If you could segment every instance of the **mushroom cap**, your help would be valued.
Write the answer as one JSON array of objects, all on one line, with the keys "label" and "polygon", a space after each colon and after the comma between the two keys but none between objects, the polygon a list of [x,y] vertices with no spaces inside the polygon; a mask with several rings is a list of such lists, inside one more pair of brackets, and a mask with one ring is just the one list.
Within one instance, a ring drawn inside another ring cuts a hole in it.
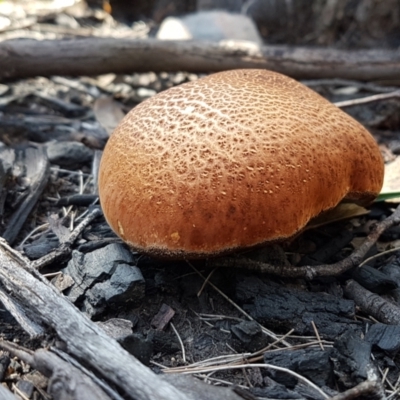
[{"label": "mushroom cap", "polygon": [[325,99],[299,82],[276,72],[246,69],[221,72],[167,90],[141,103],[128,113],[109,139],[102,157],[99,176],[99,194],[105,217],[114,231],[134,249],[152,255],[170,258],[187,258],[206,257],[286,239],[295,236],[312,218],[346,200],[365,205],[371,202],[379,193],[383,182],[384,166],[378,146],[368,131],[355,120]]}]

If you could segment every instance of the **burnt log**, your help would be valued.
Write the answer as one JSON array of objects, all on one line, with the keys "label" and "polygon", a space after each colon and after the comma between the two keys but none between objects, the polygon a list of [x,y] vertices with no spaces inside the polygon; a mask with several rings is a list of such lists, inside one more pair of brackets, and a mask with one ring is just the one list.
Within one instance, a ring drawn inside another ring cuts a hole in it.
[{"label": "burnt log", "polygon": [[103,74],[107,73],[160,72],[185,71],[198,73],[203,72],[214,72],[231,69],[246,68],[261,68],[273,70],[299,79],[316,78],[341,78],[361,80],[395,80],[400,78],[400,50],[388,50],[382,49],[350,51],[328,48],[317,48],[281,46],[259,46],[253,43],[229,41],[216,43],[193,41],[173,41],[102,38],[85,38],[74,40],[48,40],[38,41],[27,39],[7,40],[0,43],[0,57],[2,64],[0,71],[0,80],[22,78],[37,76],[66,75],[74,76]]}]

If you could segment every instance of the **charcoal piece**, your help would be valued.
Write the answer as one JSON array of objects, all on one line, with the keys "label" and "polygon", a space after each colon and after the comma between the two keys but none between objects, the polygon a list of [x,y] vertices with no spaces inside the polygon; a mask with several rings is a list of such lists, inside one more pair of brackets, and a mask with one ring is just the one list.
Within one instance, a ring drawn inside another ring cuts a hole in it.
[{"label": "charcoal piece", "polygon": [[336,376],[336,380],[346,389],[353,387],[362,382],[368,380],[373,380],[378,379],[379,375],[374,364],[371,362],[371,343],[361,339],[359,335],[353,333],[353,332],[348,331],[336,339],[335,341],[331,359],[334,365],[334,372]]},{"label": "charcoal piece", "polygon": [[144,297],[145,283],[141,271],[135,266],[121,263],[117,265],[109,278],[101,282],[96,283],[86,291],[84,300],[83,309],[89,316],[94,316],[103,312],[107,306],[114,305],[118,305],[130,302],[136,303]]},{"label": "charcoal piece", "polygon": [[376,323],[371,326],[365,337],[365,341],[380,348],[382,350],[388,353],[392,356],[396,355],[400,349],[400,326],[396,325],[388,325],[380,323]]},{"label": "charcoal piece", "polygon": [[393,226],[386,230],[382,233],[379,240],[381,241],[388,242],[398,240],[400,236],[400,227],[398,226]]},{"label": "charcoal piece", "polygon": [[267,345],[266,337],[262,334],[262,330],[259,324],[255,321],[243,321],[239,323],[231,326],[231,330],[235,337],[236,337],[241,341],[242,345],[247,351],[254,352],[261,349]]},{"label": "charcoal piece", "polygon": [[321,247],[314,253],[306,256],[300,261],[299,265],[302,266],[308,265],[312,266],[316,266],[327,262],[334,256],[339,253],[342,249],[352,241],[354,236],[351,232],[345,230],[340,233],[327,243]]},{"label": "charcoal piece", "polygon": [[[268,352],[264,354],[264,363],[287,368],[302,375],[319,386],[331,386],[333,383],[333,366],[330,360],[332,349],[328,348],[322,350],[319,348],[309,348],[305,349],[287,351],[287,350]],[[297,378],[282,371],[268,369],[268,375],[275,381],[290,389],[294,388],[298,382]]]},{"label": "charcoal piece", "polygon": [[355,313],[354,302],[323,293],[312,293],[286,287],[273,282],[264,282],[257,278],[252,276],[240,279],[236,286],[236,297],[243,307],[255,320],[272,329],[280,328],[286,331],[294,328],[297,333],[303,335],[315,334],[311,322],[315,323],[320,334],[326,339],[334,339],[348,329],[361,329],[361,323],[353,320]]},{"label": "charcoal piece", "polygon": [[61,167],[71,167],[75,168],[83,164],[91,161],[93,156],[93,151],[81,143],[77,142],[69,141],[59,142],[53,142],[47,143],[46,148],[48,157],[51,163],[58,165]]},{"label": "charcoal piece", "polygon": [[55,206],[68,206],[72,205],[77,206],[88,206],[95,202],[98,198],[98,196],[97,195],[87,194],[75,194],[77,195],[73,195],[61,198],[55,203]]},{"label": "charcoal piece", "polygon": [[127,301],[138,301],[144,294],[144,280],[140,270],[134,264],[134,259],[132,254],[122,245],[118,243],[114,243],[90,253],[84,254],[77,251],[73,251],[71,259],[66,268],[63,269],[63,273],[72,277],[75,283],[71,289],[67,290],[66,294],[72,302],[84,302],[86,311],[93,315],[104,310],[107,304],[117,304]]},{"label": "charcoal piece", "polygon": [[399,263],[393,262],[395,263],[390,263],[383,266],[380,270],[383,273],[387,276],[392,280],[396,282],[399,287],[400,285],[400,265],[397,264]]},{"label": "charcoal piece", "polygon": [[258,397],[264,398],[279,399],[288,399],[292,400],[299,399],[305,399],[301,394],[297,393],[293,390],[289,389],[284,385],[280,384],[276,382],[272,379],[268,377],[264,377],[265,386],[260,388],[256,387],[250,388],[250,392],[254,395]]},{"label": "charcoal piece", "polygon": [[24,253],[29,259],[34,260],[38,259],[56,249],[59,245],[59,240],[53,232],[49,232],[42,235],[36,240],[30,243],[23,246]]},{"label": "charcoal piece", "polygon": [[352,276],[354,280],[364,287],[372,292],[380,294],[385,293],[398,287],[397,283],[384,273],[378,270],[367,265],[365,265],[362,267],[354,270]]},{"label": "charcoal piece", "polygon": [[50,166],[44,150],[45,149],[31,146],[17,150],[16,164],[21,166],[24,171],[24,181],[29,185],[24,192],[24,197],[17,209],[8,221],[6,229],[2,236],[11,244],[13,243],[22,227],[45,187],[47,183],[50,172]]},{"label": "charcoal piece", "polygon": [[95,240],[84,243],[76,247],[79,252],[85,253],[89,253],[104,247],[110,244],[115,243],[122,243],[122,240],[116,237],[114,238],[106,238],[102,240]]},{"label": "charcoal piece", "polygon": [[62,272],[72,277],[76,285],[67,294],[70,300],[74,302],[80,300],[80,296],[82,296],[88,288],[93,286],[95,282],[100,282],[110,277],[114,271],[118,262],[133,263],[133,258],[130,252],[126,248],[119,244],[112,244],[90,253],[84,254],[78,251],[73,251],[71,260],[69,262]]}]

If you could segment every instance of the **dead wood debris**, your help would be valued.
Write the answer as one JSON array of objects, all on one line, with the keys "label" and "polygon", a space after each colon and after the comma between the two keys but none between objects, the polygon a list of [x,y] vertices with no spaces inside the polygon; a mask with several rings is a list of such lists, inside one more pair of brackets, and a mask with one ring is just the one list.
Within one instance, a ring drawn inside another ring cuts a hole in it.
[{"label": "dead wood debris", "polygon": [[305,266],[301,267],[291,266],[278,266],[240,257],[234,258],[225,258],[209,260],[208,265],[213,268],[219,267],[238,268],[243,268],[268,274],[276,275],[281,277],[300,278],[304,278],[310,280],[320,277],[331,276],[338,276],[349,270],[358,266],[371,248],[377,241],[382,233],[389,228],[400,224],[400,205],[392,215],[381,222],[377,223],[365,240],[363,244],[349,256],[343,260],[331,265]]},{"label": "dead wood debris", "polygon": [[[92,397],[101,400],[112,400],[109,396],[86,375],[81,372],[80,370],[49,351],[41,349],[34,352],[30,351],[10,342],[0,341],[0,347],[8,351],[12,354],[43,373],[46,377],[50,378],[48,386],[48,393],[56,398],[61,398],[64,393],[68,393],[71,399],[88,399]],[[112,389],[108,387],[108,391],[113,393],[113,398],[118,396]]]},{"label": "dead wood debris", "polygon": [[392,50],[373,50],[351,51],[334,49],[279,46],[260,46],[238,42],[218,43],[210,43],[197,41],[165,41],[154,39],[139,40],[104,38],[88,38],[75,41],[35,41],[26,39],[0,42],[0,55],[3,67],[0,71],[0,80],[36,76],[68,75],[72,76],[87,75],[96,75],[110,73],[125,73],[149,71],[159,72],[166,71],[185,71],[198,73],[211,72],[241,68],[263,68],[277,71],[299,79],[316,78],[331,78],[338,77],[347,79],[372,80],[395,80],[399,78],[400,62],[399,52]]},{"label": "dead wood debris", "polygon": [[[39,280],[27,271],[33,272],[29,262],[9,247],[4,240],[0,240],[0,262],[2,266],[0,273],[0,279],[2,286],[2,292],[6,291],[10,299],[25,310],[29,318],[34,319],[37,325],[47,325],[54,329],[67,348],[69,353],[82,360],[106,380],[113,383],[124,394],[127,399],[151,400],[155,398],[164,399],[191,399],[160,379],[120,347],[117,342],[106,335],[104,331],[93,323],[81,313],[67,300],[60,295],[55,288],[44,279]],[[147,385],[151,380],[154,385]]]},{"label": "dead wood debris", "polygon": [[386,299],[381,296],[369,291],[353,280],[349,280],[345,287],[345,295],[356,303],[364,313],[373,317],[380,321],[390,325],[400,325],[400,306]]},{"label": "dead wood debris", "polygon": [[[111,306],[95,309],[106,321],[100,324],[120,345],[100,333],[99,328],[66,301],[45,277],[59,275],[57,286],[66,296],[73,279],[61,272],[74,249],[81,253],[83,263],[93,266],[99,254],[92,250],[118,240],[107,231],[98,229],[98,209],[90,209],[86,220],[76,228],[77,215],[96,199],[96,187],[88,182],[96,177],[99,154],[113,126],[130,107],[161,90],[198,77],[187,72],[173,74],[153,73],[72,78],[56,76],[0,84],[2,142],[13,147],[23,141],[46,142],[45,146],[50,157],[50,178],[45,175],[50,191],[45,193],[36,211],[31,211],[16,240],[24,238],[17,248],[33,257],[31,263],[14,250],[12,262],[5,254],[0,255],[0,299],[30,336],[47,335],[56,340],[44,350],[26,351],[33,366],[50,377],[49,393],[56,399],[70,393],[70,398],[88,398],[87,390],[93,386],[112,399],[147,398],[157,392],[158,398],[212,398],[241,399],[270,398],[285,391],[287,397],[350,399],[363,397],[384,399],[383,382],[387,396],[394,398],[399,391],[398,354],[400,348],[398,316],[399,280],[382,268],[374,293],[366,291],[365,277],[343,283],[350,276],[339,272],[361,266],[360,260],[366,256],[366,247],[373,248],[373,231],[360,249],[356,243],[369,229],[370,220],[382,220],[385,213],[376,215],[376,205],[369,217],[333,246],[328,242],[329,251],[308,267],[295,267],[295,276],[314,280],[275,278],[271,269],[268,276],[260,276],[254,271],[215,268],[210,275],[204,264],[194,264],[198,274],[190,275],[185,266],[166,264],[134,255],[129,266],[142,271],[144,279],[140,304]],[[25,37],[41,38],[97,35],[103,39],[88,38],[72,43],[60,42],[2,41],[0,51],[15,50],[16,54],[6,53],[2,60],[14,64],[20,50],[44,50],[33,55],[29,66],[19,59],[20,69],[9,71],[2,65],[0,80],[7,74],[30,74],[60,71],[80,72],[119,71],[132,66],[138,70],[185,68],[198,71],[238,66],[265,66],[303,77],[327,76],[360,79],[374,78],[376,83],[333,78],[305,82],[341,106],[350,106],[365,126],[379,130],[376,135],[386,148],[388,160],[400,153],[398,142],[398,88],[384,85],[395,85],[398,78],[398,55],[390,50],[351,52],[277,46],[244,46],[238,43],[206,45],[196,43],[176,44],[134,39],[148,37],[148,26],[144,24],[118,30],[105,14],[103,28],[60,26],[28,18],[8,32],[0,32],[0,37],[17,37],[17,29],[28,26],[30,31]],[[43,66],[44,52],[53,50],[52,57],[65,50],[79,56],[85,43],[104,45],[109,54],[124,54],[114,64],[102,53],[102,63],[88,57],[97,47],[87,49],[73,70],[68,54]],[[0,213],[6,223],[10,221],[9,209],[3,207],[8,185],[1,185]],[[153,375],[123,350],[121,346],[162,374]],[[347,255],[352,245],[357,250],[336,269],[326,264]],[[145,381],[133,376],[138,366],[146,372],[146,393],[138,386]],[[157,330],[150,326],[162,304],[170,304],[156,324]],[[387,241],[398,240],[396,226],[387,227]],[[0,398],[16,400],[9,390],[0,385]],[[393,274],[400,269],[395,255],[390,258]],[[4,381],[17,393],[19,381]],[[278,319],[284,315],[279,306],[292,313],[283,322]],[[174,391],[172,396],[161,389],[164,382]],[[169,64],[156,62],[163,57],[172,57]],[[263,265],[267,257],[248,260]],[[325,251],[324,240],[313,245]],[[343,330],[354,333],[350,338],[340,334]],[[74,156],[58,150],[74,149]],[[246,260],[235,259],[235,263],[245,266]],[[49,211],[58,217],[42,217]],[[0,253],[9,252],[1,243]],[[370,91],[378,96],[362,97]],[[11,147],[5,147],[1,151],[2,157]],[[106,284],[112,278],[103,273]],[[110,41],[110,32],[119,36]],[[46,251],[37,251],[44,242]],[[380,255],[390,255],[379,247]],[[332,280],[331,272],[341,275]],[[290,297],[298,308],[291,308]],[[140,352],[133,351],[132,340]],[[276,313],[267,317],[265,310]],[[2,332],[6,324],[0,320]],[[325,377],[331,384],[325,387]],[[344,3],[333,1],[332,6]],[[76,171],[78,163],[83,171]],[[13,267],[7,268],[7,259]],[[343,299],[343,289],[348,299]]]},{"label": "dead wood debris", "polygon": [[99,207],[95,207],[89,211],[87,215],[83,220],[69,235],[69,237],[64,239],[61,244],[59,248],[37,260],[32,263],[32,267],[39,270],[47,265],[48,265],[59,259],[64,258],[70,254],[72,250],[71,247],[74,242],[91,221],[92,221],[103,213]]},{"label": "dead wood debris", "polygon": [[350,400],[362,398],[367,398],[370,400],[385,400],[386,398],[382,386],[379,382],[370,381],[366,381],[361,383],[353,388],[349,389],[346,391],[337,395],[333,396],[330,400]]}]

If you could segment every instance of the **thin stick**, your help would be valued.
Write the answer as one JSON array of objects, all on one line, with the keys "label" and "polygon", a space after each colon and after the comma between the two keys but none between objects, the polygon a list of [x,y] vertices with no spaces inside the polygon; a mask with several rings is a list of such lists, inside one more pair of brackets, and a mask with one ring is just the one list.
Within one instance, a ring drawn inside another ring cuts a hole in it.
[{"label": "thin stick", "polygon": [[14,392],[15,393],[20,397],[21,397],[22,400],[31,400],[16,386],[13,382],[12,387],[12,388]]},{"label": "thin stick", "polygon": [[181,347],[182,355],[182,359],[185,364],[186,362],[186,357],[185,348],[182,340],[177,330],[172,322],[170,322],[170,324],[173,330],[177,337]]},{"label": "thin stick", "polygon": [[356,386],[330,398],[330,400],[349,400],[361,398],[369,398],[385,400],[385,395],[382,387],[379,382],[371,381],[364,381]]},{"label": "thin stick", "polygon": [[312,326],[318,340],[321,350],[325,350],[321,340],[321,338],[319,334],[318,330],[315,323],[313,322],[315,321],[311,321]]},{"label": "thin stick", "polygon": [[200,289],[197,294],[197,297],[200,297],[205,287],[209,281],[211,277],[215,271],[217,269],[213,269],[209,274],[205,280],[204,281]]},{"label": "thin stick", "polygon": [[102,214],[101,208],[95,208],[90,211],[86,218],[80,223],[70,235],[67,241],[63,243],[55,250],[46,255],[31,263],[31,267],[39,270],[40,269],[52,263],[58,259],[66,256],[72,251],[71,246],[86,227],[96,218]]},{"label": "thin stick", "polygon": [[376,101],[388,99],[393,98],[400,97],[400,90],[395,90],[395,91],[387,93],[383,93],[379,94],[356,99],[343,101],[334,103],[336,106],[341,108],[351,106],[363,104]]},{"label": "thin stick", "polygon": [[[242,365],[224,366],[204,368],[200,368],[195,371],[183,371],[179,373],[186,375],[188,374],[199,373],[203,373],[227,370],[233,370],[245,368],[267,368],[278,371],[284,372],[295,377],[299,380],[303,382],[311,387],[319,393],[326,399],[330,397],[312,382],[308,380],[308,379],[289,369],[269,364],[240,364]],[[167,369],[164,373],[171,373]]]},{"label": "thin stick", "polygon": [[395,247],[397,248],[390,249],[377,254],[366,259],[358,265],[361,267],[370,261],[381,257],[381,256],[399,251],[400,251],[400,247]]},{"label": "thin stick", "polygon": [[[252,317],[247,313],[238,305],[234,302],[217,287],[212,283],[208,281],[208,284],[230,303],[251,321],[255,321],[253,317]],[[276,334],[259,324],[265,334],[271,337],[275,340],[279,339]],[[205,279],[204,275],[188,261],[186,261],[190,267],[196,271],[203,279]],[[288,342],[284,341],[281,342],[286,346],[289,347],[291,346]]]},{"label": "thin stick", "polygon": [[361,262],[367,253],[376,242],[384,231],[396,225],[400,224],[400,204],[391,216],[376,224],[361,246],[345,259],[333,264],[325,264],[314,266],[304,266],[300,267],[294,266],[278,266],[249,259],[237,257],[228,257],[209,260],[208,265],[213,268],[218,267],[243,268],[274,275],[282,277],[299,278],[310,280],[320,277],[327,276],[338,276],[351,269],[360,265]]}]

